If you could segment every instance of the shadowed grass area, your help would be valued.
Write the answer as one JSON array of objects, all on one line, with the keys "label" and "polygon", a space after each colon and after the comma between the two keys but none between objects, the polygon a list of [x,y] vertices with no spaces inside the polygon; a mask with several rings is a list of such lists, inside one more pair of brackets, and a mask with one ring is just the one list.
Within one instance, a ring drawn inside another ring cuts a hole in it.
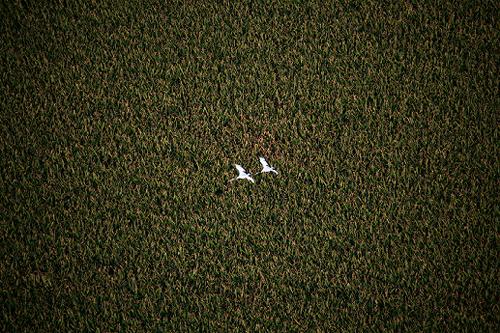
[{"label": "shadowed grass area", "polygon": [[[0,136],[0,302],[2,331],[120,331],[242,330],[255,331],[381,331],[464,330],[495,331],[499,329],[499,242],[498,23],[499,6],[494,2],[435,2],[391,1],[384,6],[374,1],[303,2],[299,1],[198,2],[192,1],[92,1],[46,5],[17,0],[1,6],[0,23]],[[227,182],[236,175],[235,162],[255,173],[260,169],[258,156],[265,156],[281,173],[256,175],[256,186],[247,181]]]}]

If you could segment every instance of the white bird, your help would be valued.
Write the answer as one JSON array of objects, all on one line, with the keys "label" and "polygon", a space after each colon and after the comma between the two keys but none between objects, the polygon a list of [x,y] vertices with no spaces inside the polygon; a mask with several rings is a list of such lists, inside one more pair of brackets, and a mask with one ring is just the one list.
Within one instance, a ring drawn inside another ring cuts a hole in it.
[{"label": "white bird", "polygon": [[279,174],[278,173],[274,168],[275,167],[270,166],[264,157],[260,157],[259,159],[261,164],[262,164],[262,170],[258,173],[274,172],[275,174]]},{"label": "white bird", "polygon": [[239,179],[246,179],[254,183],[255,183],[254,179],[251,176],[251,174],[246,172],[246,171],[241,165],[235,164],[235,166],[239,173],[238,176],[230,180],[231,181],[233,181]]}]

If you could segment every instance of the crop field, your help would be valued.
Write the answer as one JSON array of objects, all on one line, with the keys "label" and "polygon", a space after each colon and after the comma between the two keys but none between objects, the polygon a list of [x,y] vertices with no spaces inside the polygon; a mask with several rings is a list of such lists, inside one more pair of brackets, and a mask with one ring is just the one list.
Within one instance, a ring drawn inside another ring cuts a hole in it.
[{"label": "crop field", "polygon": [[[500,5],[495,1],[257,1],[113,1],[8,1],[0,6],[0,332],[136,331],[299,331],[341,332],[350,331],[465,331],[492,332],[500,330],[500,209],[499,202],[500,156],[499,123]],[[233,164],[240,164],[253,174],[255,184],[245,180],[229,181],[238,174]],[[280,173],[260,173],[259,157],[264,156]]]}]

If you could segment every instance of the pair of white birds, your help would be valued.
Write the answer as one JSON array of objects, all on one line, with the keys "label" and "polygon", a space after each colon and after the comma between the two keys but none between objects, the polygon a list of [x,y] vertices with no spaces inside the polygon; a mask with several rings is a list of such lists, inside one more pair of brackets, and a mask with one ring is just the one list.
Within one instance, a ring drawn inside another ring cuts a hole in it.
[{"label": "pair of white birds", "polygon": [[[238,176],[229,181],[233,181],[239,179],[246,179],[254,183],[255,183],[255,180],[251,177],[251,173],[248,173],[241,165],[237,164],[235,164],[235,166],[239,173]],[[278,174],[278,172],[273,168],[275,167],[270,166],[264,157],[260,157],[259,160],[262,165],[262,169],[259,173],[274,172],[272,173]]]}]

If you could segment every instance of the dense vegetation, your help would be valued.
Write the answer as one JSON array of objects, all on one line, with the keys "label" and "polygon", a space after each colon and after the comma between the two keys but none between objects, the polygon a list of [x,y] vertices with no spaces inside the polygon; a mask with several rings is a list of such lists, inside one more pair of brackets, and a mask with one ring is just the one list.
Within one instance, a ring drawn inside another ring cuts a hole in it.
[{"label": "dense vegetation", "polygon": [[[0,7],[0,155],[0,331],[228,330],[398,330],[499,331],[499,138],[498,123],[499,3],[492,1],[420,1],[375,1],[304,2],[300,1],[112,1],[60,2],[49,6],[29,1],[10,1]],[[257,185],[247,181],[227,182],[237,174],[232,164],[239,163],[255,173],[263,154],[281,173],[256,175]]]}]

